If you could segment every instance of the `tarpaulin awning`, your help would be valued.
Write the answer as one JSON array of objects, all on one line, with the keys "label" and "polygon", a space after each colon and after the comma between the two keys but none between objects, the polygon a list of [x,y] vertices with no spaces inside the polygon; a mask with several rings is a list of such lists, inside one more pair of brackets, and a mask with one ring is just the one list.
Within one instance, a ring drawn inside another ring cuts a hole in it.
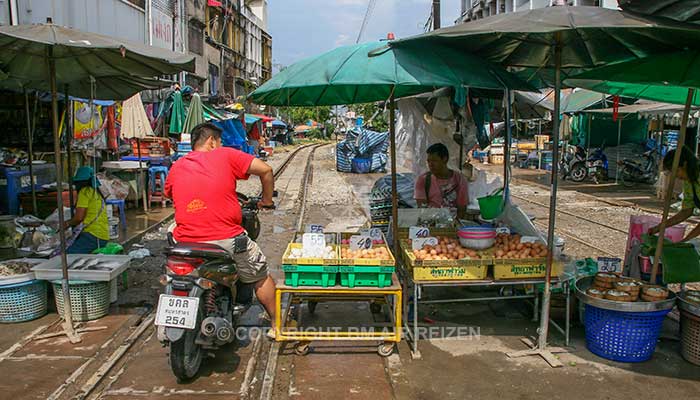
[{"label": "tarpaulin awning", "polygon": [[274,120],[274,117],[272,117],[260,114],[251,114],[258,118],[262,120],[264,124],[265,123],[270,122]]},{"label": "tarpaulin awning", "polygon": [[244,119],[245,117],[245,123],[248,124],[253,124],[261,120],[261,118],[255,115],[251,114],[245,114]]},{"label": "tarpaulin awning", "polygon": [[700,23],[700,2],[696,0],[656,0],[652,1],[648,0],[619,0],[619,5],[623,10],[630,11],[646,15],[669,18],[675,20],[696,23]]},{"label": "tarpaulin awning", "polygon": [[[700,88],[700,51],[690,50],[614,64],[595,69],[573,76],[565,81],[570,85],[575,85],[599,92],[628,97],[678,104],[685,104],[688,93],[688,88]],[[692,100],[692,105],[700,105],[700,92],[696,91]]]}]

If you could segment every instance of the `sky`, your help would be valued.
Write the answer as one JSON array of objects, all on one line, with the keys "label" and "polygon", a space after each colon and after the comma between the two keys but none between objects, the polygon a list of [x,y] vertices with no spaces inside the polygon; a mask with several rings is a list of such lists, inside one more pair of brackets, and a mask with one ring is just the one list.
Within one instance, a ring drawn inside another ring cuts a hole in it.
[{"label": "sky", "polygon": [[[273,71],[278,71],[281,67],[289,65],[304,58],[314,56],[339,46],[355,43],[367,8],[368,0],[268,0],[268,29],[273,41]],[[431,11],[433,0],[377,0],[361,41],[365,42],[385,38],[388,32],[393,32],[398,39],[421,33]],[[453,25],[460,12],[460,0],[441,0],[441,23],[443,27]]]}]

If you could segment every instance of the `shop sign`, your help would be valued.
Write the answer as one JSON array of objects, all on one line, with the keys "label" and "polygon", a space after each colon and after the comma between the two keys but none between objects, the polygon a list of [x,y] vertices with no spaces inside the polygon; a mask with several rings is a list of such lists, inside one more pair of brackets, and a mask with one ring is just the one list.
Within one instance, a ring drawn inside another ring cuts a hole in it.
[{"label": "shop sign", "polygon": [[152,8],[152,28],[151,26],[152,42],[152,46],[173,50],[173,20],[172,16],[166,14],[156,8]]}]

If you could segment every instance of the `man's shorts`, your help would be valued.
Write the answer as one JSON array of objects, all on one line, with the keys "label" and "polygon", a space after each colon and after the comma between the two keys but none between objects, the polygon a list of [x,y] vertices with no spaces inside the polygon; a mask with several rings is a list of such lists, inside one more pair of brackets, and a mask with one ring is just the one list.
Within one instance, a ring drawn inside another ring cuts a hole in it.
[{"label": "man's shorts", "polygon": [[229,253],[237,264],[237,269],[240,279],[244,283],[254,283],[266,279],[268,272],[267,262],[265,256],[255,241],[246,236],[247,240],[247,250],[239,253],[235,253],[235,238],[211,241],[207,242],[221,247]]}]

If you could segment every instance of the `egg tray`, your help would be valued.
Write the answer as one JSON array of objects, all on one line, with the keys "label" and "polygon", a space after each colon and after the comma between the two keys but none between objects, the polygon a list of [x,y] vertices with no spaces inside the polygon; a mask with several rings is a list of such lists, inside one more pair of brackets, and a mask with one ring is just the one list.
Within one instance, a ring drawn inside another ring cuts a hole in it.
[{"label": "egg tray", "polygon": [[408,262],[409,266],[414,267],[414,266],[419,267],[423,266],[430,267],[438,267],[443,266],[447,267],[468,266],[472,266],[493,265],[493,251],[489,249],[476,252],[481,255],[481,259],[467,259],[445,260],[418,260],[413,253],[411,245],[407,240],[402,240],[401,245],[405,258]]},{"label": "egg tray", "polygon": [[290,257],[291,251],[296,248],[301,249],[303,245],[299,243],[289,243],[285,252],[283,256],[282,263],[285,265],[339,265],[340,259],[339,246],[335,245],[331,245],[333,249],[335,254],[334,258],[327,259],[321,258],[294,258]]},{"label": "egg tray", "polygon": [[[390,267],[395,265],[395,259],[390,249],[385,245],[374,245],[373,247],[377,248],[382,247],[387,248],[389,252],[390,259],[371,259],[357,258],[347,259],[341,258],[339,265],[356,266],[386,266]],[[341,245],[341,248],[349,248],[349,245]]]}]

